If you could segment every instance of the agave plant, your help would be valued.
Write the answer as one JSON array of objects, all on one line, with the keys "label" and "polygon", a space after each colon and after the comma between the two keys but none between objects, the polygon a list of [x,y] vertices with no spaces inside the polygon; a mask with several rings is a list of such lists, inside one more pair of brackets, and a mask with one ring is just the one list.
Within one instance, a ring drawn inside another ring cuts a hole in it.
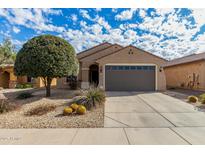
[{"label": "agave plant", "polygon": [[84,94],[84,96],[77,96],[73,98],[73,102],[74,102],[80,105],[83,105],[89,110],[94,107],[96,107],[97,102],[98,103],[100,104],[104,102],[105,102],[105,92],[102,90],[98,88],[91,88],[83,92]]},{"label": "agave plant", "polygon": [[98,88],[91,88],[87,91],[86,95],[89,100],[92,101],[94,108],[96,105],[96,103],[102,104],[101,103],[105,102],[105,93],[102,89]]}]

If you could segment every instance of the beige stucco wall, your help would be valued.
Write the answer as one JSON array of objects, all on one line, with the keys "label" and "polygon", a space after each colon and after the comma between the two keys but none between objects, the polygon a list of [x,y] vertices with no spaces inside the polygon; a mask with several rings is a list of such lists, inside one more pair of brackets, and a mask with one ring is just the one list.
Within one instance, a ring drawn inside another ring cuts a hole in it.
[{"label": "beige stucco wall", "polygon": [[[38,88],[45,87],[43,80],[39,77],[37,78],[35,78],[34,85],[34,87]],[[58,79],[54,78],[51,83],[52,88],[53,87],[57,85],[57,80]]]},{"label": "beige stucco wall", "polygon": [[78,80],[81,81],[82,88],[88,87],[89,85],[89,68],[92,64],[96,64],[96,60],[99,58],[112,53],[122,48],[122,46],[116,44],[111,46],[110,46],[103,50],[99,51],[98,51],[95,53],[93,53],[86,57],[82,58],[78,58],[80,62],[79,72],[78,76]]},{"label": "beige stucco wall", "polygon": [[69,86],[68,82],[66,82],[66,77],[62,77],[64,78],[57,78],[57,88],[68,88]]},{"label": "beige stucco wall", "polygon": [[[18,76],[20,77],[15,76],[14,71],[14,70],[13,66],[8,66],[10,67],[5,67],[0,69],[0,87],[4,86],[3,85],[3,82],[5,82],[4,80],[6,79],[2,78],[1,74],[4,72],[8,72],[9,74],[9,78],[7,79],[9,84],[9,88],[15,88],[16,84],[17,84],[27,83],[27,76]],[[42,79],[39,77],[40,78],[35,78],[33,82],[32,82],[35,88],[45,87],[44,86]],[[52,81],[51,86],[55,86],[57,85],[57,81],[55,77]]]},{"label": "beige stucco wall", "polygon": [[[158,57],[150,54],[134,47],[130,46],[122,49],[122,47],[118,45],[112,45],[114,46],[105,49],[98,52],[99,49],[94,49],[97,51],[92,51],[92,55],[85,57],[84,56],[91,54],[89,52],[89,54],[85,52],[83,56],[79,56],[78,54],[78,58],[80,63],[78,78],[81,82],[81,88],[85,87],[85,88],[89,86],[89,69],[90,65],[95,64],[99,65],[99,86],[103,88],[104,88],[104,69],[106,64],[123,64],[144,65],[142,64],[149,65],[155,65],[156,67],[156,90],[165,90],[166,88],[166,80],[164,71],[162,67],[166,62],[165,60]],[[65,80],[62,78],[63,79],[58,79],[58,87],[61,87]],[[129,54],[129,52],[133,53],[134,54]],[[105,48],[104,46],[101,48]],[[104,58],[99,58],[102,57]]]},{"label": "beige stucco wall", "polygon": [[[139,64],[153,64],[157,66],[156,80],[157,89],[155,90],[165,90],[166,88],[166,80],[164,71],[161,68],[161,72],[159,71],[161,66],[163,66],[166,62],[166,61],[160,58],[143,51],[140,50],[131,46],[128,47],[123,49],[118,52],[115,53],[98,60],[100,70],[103,70],[99,72],[99,87],[100,85],[103,89],[104,87],[104,79],[105,69],[104,69],[106,64],[131,64],[135,65]],[[129,54],[129,52],[131,52],[134,54]]]},{"label": "beige stucco wall", "polygon": [[193,74],[195,73],[197,79],[197,75],[198,76],[198,80],[196,79],[194,84],[193,89],[204,89],[205,91],[205,68],[205,61],[198,61],[190,63],[189,63],[173,66],[164,68],[166,76],[167,87],[175,87],[190,88],[188,85],[189,83],[193,81]]},{"label": "beige stucco wall", "polygon": [[[7,84],[8,82],[8,88],[14,88],[17,82],[17,78],[14,74],[14,71],[12,66],[7,66],[9,67],[2,67],[0,70],[0,87],[4,87],[6,82]],[[8,78],[4,78],[4,76],[1,76],[5,73],[4,72],[10,73],[9,74]]]}]

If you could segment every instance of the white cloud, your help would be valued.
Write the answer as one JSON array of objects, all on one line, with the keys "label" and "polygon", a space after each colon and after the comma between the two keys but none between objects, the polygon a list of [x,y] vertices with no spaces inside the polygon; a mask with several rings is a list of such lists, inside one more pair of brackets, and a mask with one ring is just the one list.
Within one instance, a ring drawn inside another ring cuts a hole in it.
[{"label": "white cloud", "polygon": [[25,42],[26,41],[20,41],[16,39],[11,39],[13,45],[16,47],[22,46]]},{"label": "white cloud", "polygon": [[123,30],[131,29],[135,29],[138,28],[139,24],[133,23],[135,24],[131,23],[128,23],[124,24],[120,24],[119,27],[120,28]]},{"label": "white cloud", "polygon": [[80,8],[80,13],[84,19],[85,18],[86,18],[90,20],[91,18],[87,10],[81,9]]},{"label": "white cloud", "polygon": [[112,12],[115,13],[117,12],[117,8],[112,8]]},{"label": "white cloud", "polygon": [[75,22],[79,19],[78,18],[76,14],[72,14],[71,17],[72,21]]},{"label": "white cloud", "polygon": [[62,11],[58,9],[57,9],[43,8],[42,11],[47,14],[50,15],[48,14],[57,15],[63,15]]},{"label": "white cloud", "polygon": [[25,26],[25,27],[33,29],[37,31],[51,31],[60,32],[58,33],[65,31],[64,27],[59,27],[52,24],[50,22],[45,16],[49,14],[53,14],[58,15],[61,13],[59,11],[51,9],[0,9],[0,16],[2,16],[6,18],[12,25],[18,25]]},{"label": "white cloud", "polygon": [[3,37],[7,38],[11,38],[11,35],[9,30],[5,31],[1,30],[0,33]]},{"label": "white cloud", "polygon": [[103,9],[100,8],[96,8],[96,11],[99,12]]},{"label": "white cloud", "polygon": [[[97,23],[98,24],[104,28],[105,28],[106,31],[108,31],[112,28],[111,27],[107,21],[106,21],[104,17],[101,17],[97,15],[93,18],[89,17],[91,16],[89,15],[87,10],[83,10],[81,9],[80,11],[83,17],[87,18],[88,19],[93,22]],[[83,26],[82,24],[81,26]]]},{"label": "white cloud", "polygon": [[161,15],[159,16],[164,16],[171,13],[175,12],[175,9],[169,8],[171,9],[167,8],[166,9],[164,8],[162,9],[156,9],[156,14]]},{"label": "white cloud", "polygon": [[91,28],[94,34],[97,35],[101,34],[102,32],[102,26],[101,26],[98,24],[94,24]]},{"label": "white cloud", "polygon": [[111,28],[111,26],[107,23],[109,22],[105,21],[106,20],[102,17],[97,16],[94,20],[96,22],[100,25],[103,26],[108,32]]},{"label": "white cloud", "polygon": [[194,18],[196,22],[199,27],[205,24],[205,9],[192,9],[192,15]]},{"label": "white cloud", "polygon": [[15,33],[19,33],[20,31],[20,29],[14,26],[13,29],[13,30]]},{"label": "white cloud", "polygon": [[139,12],[140,17],[144,18],[146,15],[146,11],[144,9],[140,9]]},{"label": "white cloud", "polygon": [[[139,28],[146,31],[153,33],[154,33],[160,36],[161,34],[161,37],[156,37],[160,39],[153,40],[153,35],[148,34],[144,33],[143,38],[145,38],[141,44],[137,44],[140,46],[145,48],[144,49],[152,52],[158,55],[161,55],[167,58],[171,59],[182,56],[191,54],[197,51],[201,50],[205,51],[205,47],[202,42],[203,42],[204,34],[201,35],[196,38],[196,40],[192,40],[192,38],[200,29],[200,28],[205,22],[203,22],[205,16],[204,15],[204,10],[197,9],[193,11],[193,13],[188,17],[193,17],[196,21],[196,25],[192,26],[191,25],[192,29],[187,29],[187,25],[190,25],[190,21],[188,19],[190,18],[185,17],[180,20],[179,21],[179,17],[177,14],[176,10],[172,9],[157,9],[156,13],[159,17],[144,17],[144,21],[143,22],[139,24]],[[169,38],[165,39],[165,36]]]},{"label": "white cloud", "polygon": [[115,17],[116,20],[122,20],[120,21],[132,19],[133,16],[137,9],[132,9],[134,8],[128,10],[122,11],[119,15],[118,13]]},{"label": "white cloud", "polygon": [[[178,16],[179,11],[172,9],[157,9],[155,13],[152,14],[152,17],[147,16],[146,12],[140,11],[139,14],[144,19],[142,23],[130,23],[120,24],[118,28],[113,28],[110,26],[106,33],[102,33],[102,27],[104,28],[106,24],[102,24],[104,19],[100,16],[90,20],[97,22],[93,25],[88,25],[82,22],[83,32],[79,30],[73,34],[72,30],[70,30],[69,35],[64,35],[64,37],[71,41],[78,51],[91,47],[95,45],[104,41],[107,41],[111,43],[118,43],[124,46],[131,44],[157,55],[166,58],[171,59],[179,57],[197,52],[205,51],[205,34],[201,34],[197,36],[195,40],[191,40],[194,35],[199,31],[201,26],[204,25],[203,18],[204,18],[203,14],[205,14],[203,10],[199,11],[200,10],[193,11],[190,16],[197,20],[196,21],[197,24],[192,26],[191,25],[192,29],[187,29],[187,25],[190,25],[190,21],[188,17],[182,18]],[[140,35],[133,29],[137,28],[147,32]],[[121,19],[126,19],[124,18],[118,18]],[[83,43],[78,40],[80,39]]]}]

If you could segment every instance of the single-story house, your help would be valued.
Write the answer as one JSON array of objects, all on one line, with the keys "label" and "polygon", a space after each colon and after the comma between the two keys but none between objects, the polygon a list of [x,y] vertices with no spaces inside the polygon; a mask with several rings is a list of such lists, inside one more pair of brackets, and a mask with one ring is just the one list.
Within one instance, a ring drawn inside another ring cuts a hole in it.
[{"label": "single-story house", "polygon": [[170,88],[176,88],[176,87],[180,88],[204,90],[205,88],[205,53],[200,53],[198,54],[194,54],[180,58],[172,60],[166,63],[164,67],[166,77],[167,87]]},{"label": "single-story house", "polygon": [[[78,79],[81,84],[81,88],[85,89],[94,84],[108,91],[143,91],[166,90],[166,85],[165,74],[162,66],[167,62],[166,60],[143,50],[130,45],[125,47],[117,44],[113,44],[105,42],[82,52],[78,53],[77,56],[80,65]],[[58,80],[58,87],[64,87],[67,85],[66,78],[62,78]]]},{"label": "single-story house", "polygon": [[[44,87],[44,84],[41,78],[32,78],[25,76],[18,76],[18,77],[14,75],[14,65],[10,64],[12,65],[7,64],[9,65],[1,65],[0,68],[0,87],[5,88],[15,88],[17,84],[20,84],[29,83],[33,85],[33,87],[37,88]],[[57,81],[56,80],[55,78],[52,82],[52,86],[56,86]]]}]

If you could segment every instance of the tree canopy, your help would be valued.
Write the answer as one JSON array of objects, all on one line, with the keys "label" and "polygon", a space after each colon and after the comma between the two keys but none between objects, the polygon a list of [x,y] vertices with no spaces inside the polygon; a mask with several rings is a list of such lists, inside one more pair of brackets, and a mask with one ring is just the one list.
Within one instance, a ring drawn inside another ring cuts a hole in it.
[{"label": "tree canopy", "polygon": [[33,38],[23,45],[22,49],[17,54],[14,68],[15,74],[19,76],[23,76],[25,75],[27,76],[36,78],[37,77],[41,77],[44,81],[45,85],[47,88],[47,96],[49,96],[50,90],[50,85],[53,78],[62,77],[70,75],[77,74],[78,72],[78,63],[75,52],[74,48],[65,40],[59,37],[58,37],[51,35],[42,35]]},{"label": "tree canopy", "polygon": [[0,44],[0,65],[5,64],[13,64],[15,60],[16,56],[15,48],[10,39],[8,38],[6,38],[4,39],[2,44]]}]

